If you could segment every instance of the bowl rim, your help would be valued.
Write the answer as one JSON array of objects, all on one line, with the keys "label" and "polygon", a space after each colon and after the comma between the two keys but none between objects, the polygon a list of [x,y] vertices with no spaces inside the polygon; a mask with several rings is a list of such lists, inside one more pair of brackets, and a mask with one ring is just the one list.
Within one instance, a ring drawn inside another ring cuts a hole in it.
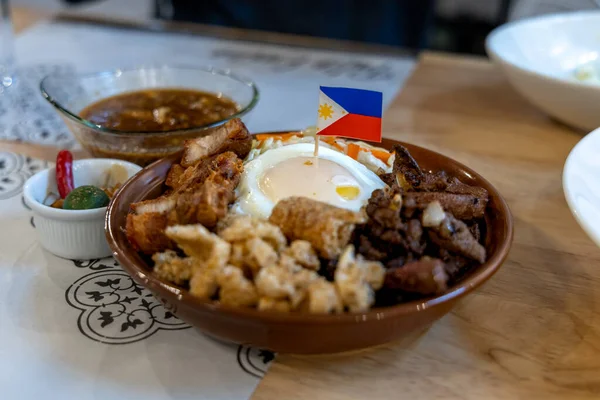
[{"label": "bowl rim", "polygon": [[485,40],[485,48],[489,57],[518,70],[530,76],[544,79],[567,86],[585,88],[592,91],[600,91],[600,85],[591,84],[575,80],[571,80],[565,77],[559,77],[539,71],[535,69],[519,65],[507,59],[497,49],[494,42],[499,36],[516,27],[545,21],[564,20],[575,20],[593,17],[600,19],[600,10],[582,10],[578,11],[574,11],[541,15],[509,22],[495,28],[488,34]]},{"label": "bowl rim", "polygon": [[[69,210],[53,208],[42,203],[34,198],[31,192],[34,185],[40,184],[43,177],[48,175],[51,171],[55,171],[56,166],[52,166],[37,172],[26,180],[23,187],[23,199],[32,211],[41,216],[55,220],[68,221],[78,221],[98,219],[103,219],[108,206],[84,210]],[[118,164],[136,170],[127,180],[132,178],[143,169],[136,164],[124,160],[105,158],[91,158],[87,159],[73,160],[73,166],[77,166],[87,168],[93,168]],[[43,179],[43,183],[46,184],[47,179]]]},{"label": "bowl rim", "polygon": [[[223,124],[228,121],[236,118],[240,118],[250,112],[256,105],[260,98],[260,93],[255,83],[250,79],[233,72],[229,69],[222,69],[210,66],[195,66],[180,64],[160,64],[154,65],[150,64],[136,67],[115,69],[88,73],[69,73],[65,74],[57,73],[47,75],[39,82],[39,88],[42,95],[51,105],[70,119],[98,132],[110,137],[147,137],[158,136],[165,137],[191,133],[196,131],[209,129]],[[93,78],[105,76],[111,77],[118,77],[124,73],[133,72],[143,70],[193,70],[205,72],[215,75],[220,75],[231,79],[248,87],[252,90],[252,99],[246,106],[232,115],[224,119],[208,124],[182,129],[163,131],[148,131],[128,132],[102,127],[87,120],[81,117],[76,113],[71,111],[68,107],[64,106],[49,93],[46,88],[48,80],[55,78]]]},{"label": "bowl rim", "polygon": [[581,215],[576,204],[576,200],[568,176],[572,174],[571,171],[575,162],[575,159],[582,148],[586,146],[587,142],[598,139],[594,136],[600,135],[600,128],[597,128],[589,133],[574,146],[567,157],[563,168],[562,179],[563,192],[568,206],[573,216],[580,226],[588,236],[596,245],[600,247],[600,231],[591,223]]},{"label": "bowl rim", "polygon": [[[129,253],[123,250],[117,243],[116,236],[121,228],[111,224],[114,205],[134,182],[131,178],[112,199],[105,216],[105,234],[113,255],[125,271],[155,291],[176,295],[179,302],[198,311],[217,312],[223,316],[246,319],[258,322],[289,324],[306,324],[325,325],[333,323],[351,324],[376,320],[389,319],[422,311],[462,297],[480,286],[496,273],[507,257],[513,240],[514,231],[512,214],[506,201],[491,183],[467,166],[449,157],[423,147],[397,140],[384,138],[390,141],[413,147],[426,152],[432,153],[446,162],[450,162],[479,180],[490,189],[490,195],[497,200],[499,213],[505,225],[504,240],[488,260],[450,290],[442,295],[415,300],[390,306],[373,308],[366,312],[319,315],[313,314],[270,312],[225,306],[210,300],[204,300],[191,295],[187,290],[161,280],[148,271],[138,266]],[[176,154],[156,161],[143,169],[150,169],[170,158],[174,160],[180,155]],[[289,129],[289,131],[267,132],[268,133],[297,132]]]}]

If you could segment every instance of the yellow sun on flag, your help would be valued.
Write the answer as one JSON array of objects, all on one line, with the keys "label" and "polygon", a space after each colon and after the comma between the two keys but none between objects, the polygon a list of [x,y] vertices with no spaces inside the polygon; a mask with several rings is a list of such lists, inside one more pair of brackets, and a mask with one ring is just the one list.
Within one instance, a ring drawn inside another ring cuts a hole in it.
[{"label": "yellow sun on flag", "polygon": [[333,114],[333,109],[331,105],[325,103],[320,105],[318,111],[319,117],[324,119],[325,120],[329,119],[327,118],[332,118]]}]

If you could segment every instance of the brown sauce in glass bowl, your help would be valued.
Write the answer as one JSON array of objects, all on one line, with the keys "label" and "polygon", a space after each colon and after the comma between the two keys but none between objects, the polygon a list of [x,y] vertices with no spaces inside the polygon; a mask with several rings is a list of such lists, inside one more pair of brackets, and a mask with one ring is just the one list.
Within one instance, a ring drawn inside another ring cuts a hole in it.
[{"label": "brown sauce in glass bowl", "polygon": [[80,113],[81,117],[102,128],[125,132],[162,132],[199,127],[221,121],[233,115],[239,111],[239,106],[231,99],[211,93],[194,90],[165,88],[148,89],[124,93],[102,99],[84,108]]}]

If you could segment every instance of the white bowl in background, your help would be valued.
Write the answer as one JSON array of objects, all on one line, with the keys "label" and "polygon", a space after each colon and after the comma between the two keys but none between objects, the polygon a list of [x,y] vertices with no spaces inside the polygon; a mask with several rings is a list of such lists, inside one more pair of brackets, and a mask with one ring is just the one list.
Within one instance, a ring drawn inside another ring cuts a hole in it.
[{"label": "white bowl in background", "polygon": [[[39,172],[28,179],[24,186],[23,193],[25,202],[31,209],[34,215],[34,223],[40,244],[48,251],[62,258],[83,260],[107,257],[112,254],[105,237],[104,228],[104,221],[107,207],[87,210],[68,210],[53,208],[43,204],[49,193],[58,193],[56,182],[56,172],[54,167]],[[121,160],[105,159],[87,159],[74,161],[73,166],[74,187],[86,185],[104,186],[108,171],[113,171],[111,186],[118,182],[122,184],[142,169],[138,165]]]},{"label": "white bowl in background", "polygon": [[532,103],[548,114],[565,123],[588,131],[600,127],[600,113],[597,108],[600,103],[600,85],[581,82],[574,78],[575,69],[592,62],[600,71],[600,11],[585,11],[542,16],[513,22],[500,26],[490,33],[486,40],[487,53],[494,62],[500,66],[515,89]]},{"label": "white bowl in background", "polygon": [[586,136],[573,148],[568,157],[563,170],[563,189],[568,205],[576,220],[592,240],[600,247],[600,127]]}]

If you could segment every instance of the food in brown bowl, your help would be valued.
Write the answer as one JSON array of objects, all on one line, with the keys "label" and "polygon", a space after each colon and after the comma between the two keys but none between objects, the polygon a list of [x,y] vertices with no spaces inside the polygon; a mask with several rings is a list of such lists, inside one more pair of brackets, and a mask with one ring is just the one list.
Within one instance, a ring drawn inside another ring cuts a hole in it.
[{"label": "food in brown bowl", "polygon": [[141,284],[148,288],[181,318],[220,339],[291,353],[331,353],[378,345],[423,328],[449,311],[458,299],[488,279],[501,265],[512,242],[512,219],[506,203],[487,181],[463,165],[426,149],[385,139],[381,146],[330,138],[321,142],[318,159],[313,156],[314,136],[293,132],[250,136],[241,121],[231,120],[211,136],[187,142],[182,154],[155,162],[122,187],[112,202],[107,213],[107,236],[118,262]]}]

